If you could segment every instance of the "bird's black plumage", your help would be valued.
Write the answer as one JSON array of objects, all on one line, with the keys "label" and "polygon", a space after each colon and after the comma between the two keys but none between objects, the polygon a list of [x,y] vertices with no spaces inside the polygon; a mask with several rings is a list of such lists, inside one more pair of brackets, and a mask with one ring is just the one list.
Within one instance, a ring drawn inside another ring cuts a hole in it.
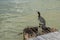
[{"label": "bird's black plumage", "polygon": [[45,19],[41,16],[40,12],[38,12],[38,19],[40,23],[41,24],[45,26],[46,24],[46,23]]},{"label": "bird's black plumage", "polygon": [[39,23],[39,27],[43,28],[41,29],[49,32],[50,32],[48,27],[46,27],[46,21],[45,20],[41,15],[39,11],[36,13],[38,13],[38,17]]}]

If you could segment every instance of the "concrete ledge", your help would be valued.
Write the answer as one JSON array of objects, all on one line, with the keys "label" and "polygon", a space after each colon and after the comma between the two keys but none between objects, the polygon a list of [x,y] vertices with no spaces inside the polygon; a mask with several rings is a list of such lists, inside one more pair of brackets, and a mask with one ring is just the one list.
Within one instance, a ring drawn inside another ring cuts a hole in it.
[{"label": "concrete ledge", "polygon": [[42,35],[38,36],[37,37],[29,38],[29,40],[60,40],[60,31],[55,31],[57,32],[54,32]]}]

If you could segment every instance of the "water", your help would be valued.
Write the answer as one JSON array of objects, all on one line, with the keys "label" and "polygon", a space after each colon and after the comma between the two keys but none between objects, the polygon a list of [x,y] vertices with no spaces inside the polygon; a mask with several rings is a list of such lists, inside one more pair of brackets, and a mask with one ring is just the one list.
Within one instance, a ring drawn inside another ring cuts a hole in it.
[{"label": "water", "polygon": [[60,27],[60,17],[59,19],[60,15],[60,0],[0,0],[0,40],[22,40],[22,35],[17,35],[21,32],[22,32],[23,29],[28,26],[38,26],[37,13],[37,11],[40,11],[42,16],[46,19],[47,25],[48,26],[55,27],[59,29],[60,29],[59,25]]}]

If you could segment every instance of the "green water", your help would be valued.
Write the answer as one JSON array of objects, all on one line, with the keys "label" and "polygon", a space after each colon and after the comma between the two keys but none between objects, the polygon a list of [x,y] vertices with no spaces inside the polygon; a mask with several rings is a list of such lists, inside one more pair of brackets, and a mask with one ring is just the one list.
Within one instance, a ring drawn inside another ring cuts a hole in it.
[{"label": "green water", "polygon": [[47,23],[47,26],[52,27],[56,27],[54,28],[60,29],[60,0],[0,0],[0,40],[22,40],[22,35],[17,35],[21,32],[22,32],[23,29],[28,26],[38,26],[38,22],[39,23],[37,19],[37,11],[40,11],[42,16],[44,17]]}]

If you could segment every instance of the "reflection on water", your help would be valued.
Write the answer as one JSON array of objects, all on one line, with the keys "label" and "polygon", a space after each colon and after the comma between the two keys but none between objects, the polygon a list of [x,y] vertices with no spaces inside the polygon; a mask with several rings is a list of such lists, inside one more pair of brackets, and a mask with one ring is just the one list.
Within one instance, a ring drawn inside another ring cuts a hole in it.
[{"label": "reflection on water", "polygon": [[60,14],[60,1],[58,0],[0,0],[0,40],[20,40],[21,39],[22,40],[22,36],[21,38],[22,34],[21,36],[17,34],[21,32],[22,32],[23,28],[25,28],[27,26],[38,26],[38,23],[36,10],[39,10],[41,13],[43,17],[44,15],[44,17],[47,21],[48,26],[55,26],[56,27],[57,25],[57,29],[60,25],[60,21],[59,23],[60,17],[59,19],[60,15],[59,12]]}]

